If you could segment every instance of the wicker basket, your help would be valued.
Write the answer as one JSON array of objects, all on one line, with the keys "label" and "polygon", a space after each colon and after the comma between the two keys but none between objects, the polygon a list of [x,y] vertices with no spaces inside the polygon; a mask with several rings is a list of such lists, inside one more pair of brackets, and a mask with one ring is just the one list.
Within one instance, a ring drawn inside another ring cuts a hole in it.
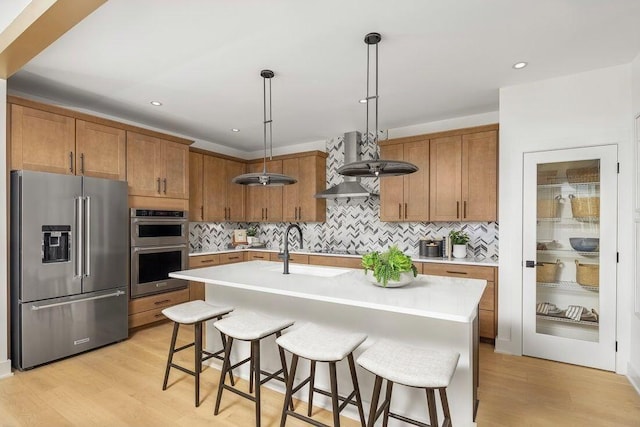
[{"label": "wicker basket", "polygon": [[537,200],[537,218],[557,218],[559,214],[559,198],[552,199],[541,199]]},{"label": "wicker basket", "polygon": [[540,185],[553,184],[557,183],[558,180],[557,175],[558,174],[558,170],[547,170],[545,171],[538,171],[537,174],[537,184]]},{"label": "wicker basket", "polygon": [[536,270],[536,281],[543,283],[553,283],[557,282],[557,278],[559,269],[559,258],[555,263],[551,263],[545,262],[541,263],[537,263]]},{"label": "wicker basket", "polygon": [[568,182],[571,183],[583,183],[598,182],[600,178],[600,172],[598,167],[585,167],[583,168],[567,169],[566,173]]},{"label": "wicker basket", "polygon": [[577,260],[575,260],[576,266],[576,281],[579,285],[588,286],[599,287],[599,265],[595,264],[582,264]]},{"label": "wicker basket", "polygon": [[573,217],[577,219],[590,218],[598,218],[600,211],[600,197],[577,197],[570,195],[569,197],[571,201],[572,213]]}]

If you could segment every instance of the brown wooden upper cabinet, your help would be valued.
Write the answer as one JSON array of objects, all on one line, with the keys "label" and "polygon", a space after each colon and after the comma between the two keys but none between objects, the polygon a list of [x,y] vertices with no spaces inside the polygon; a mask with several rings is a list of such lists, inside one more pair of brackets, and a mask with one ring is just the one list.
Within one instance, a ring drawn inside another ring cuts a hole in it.
[{"label": "brown wooden upper cabinet", "polygon": [[286,158],[282,160],[284,174],[296,178],[299,182],[283,187],[283,220],[290,222],[300,221],[309,222],[324,222],[326,218],[326,199],[317,199],[313,196],[326,188],[326,153],[319,153],[292,158]]},{"label": "brown wooden upper cabinet", "polygon": [[202,181],[204,221],[245,221],[245,187],[231,182],[232,178],[245,173],[245,164],[242,162],[209,155],[203,155],[203,181]]},{"label": "brown wooden upper cabinet", "polygon": [[406,161],[418,165],[419,171],[405,176],[387,177],[380,178],[380,220],[385,221],[429,221],[429,139],[416,141],[395,144],[393,140],[386,141],[380,148],[380,158],[385,159]]},{"label": "brown wooden upper cabinet", "polygon": [[430,139],[430,221],[497,221],[497,130],[489,131],[458,135]]},{"label": "brown wooden upper cabinet", "polygon": [[129,196],[144,196],[183,199],[189,199],[189,149],[187,145],[129,131],[127,131],[127,178],[129,185]]},{"label": "brown wooden upper cabinet", "polygon": [[[278,222],[283,220],[283,187],[255,186],[248,186],[246,199],[247,213],[246,221],[255,222]],[[282,160],[272,160],[266,162],[267,173],[277,173],[281,174],[283,169],[283,164]],[[257,163],[251,163],[247,165],[247,173],[262,173],[264,169],[264,161]]]},{"label": "brown wooden upper cabinet", "polygon": [[190,150],[189,155],[189,220],[199,222],[204,221],[203,183],[203,154],[191,151]]},{"label": "brown wooden upper cabinet", "polygon": [[125,131],[114,127],[78,119],[64,115],[16,104],[10,104],[11,123],[10,128],[11,160],[11,169],[16,170],[22,169],[73,175],[79,175],[118,180],[126,180],[126,158]]}]

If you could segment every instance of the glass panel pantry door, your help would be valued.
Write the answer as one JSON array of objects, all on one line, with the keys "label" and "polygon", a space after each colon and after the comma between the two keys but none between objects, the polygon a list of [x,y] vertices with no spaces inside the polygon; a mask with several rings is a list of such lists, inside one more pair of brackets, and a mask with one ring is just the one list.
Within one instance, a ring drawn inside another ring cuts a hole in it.
[{"label": "glass panel pantry door", "polygon": [[615,313],[617,245],[616,238],[617,194],[617,146],[606,146],[528,153],[524,155],[523,228],[523,353],[526,355],[608,370],[615,370]]}]

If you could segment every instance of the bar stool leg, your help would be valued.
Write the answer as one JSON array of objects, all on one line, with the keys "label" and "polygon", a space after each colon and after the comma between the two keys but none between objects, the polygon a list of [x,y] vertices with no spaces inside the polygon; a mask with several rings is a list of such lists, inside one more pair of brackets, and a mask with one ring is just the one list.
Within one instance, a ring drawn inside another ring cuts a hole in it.
[{"label": "bar stool leg", "polygon": [[[221,340],[223,348],[223,349],[226,348],[226,337],[221,331],[220,334]],[[229,373],[231,385],[234,386],[235,386],[235,382],[232,371],[229,372]],[[217,317],[217,320],[221,320],[223,317],[222,315]]]},{"label": "bar stool leg", "polygon": [[163,390],[166,390],[169,374],[174,353],[175,345],[178,333],[179,323],[175,322],[174,323],[172,336],[166,368],[165,373],[163,385]]},{"label": "bar stool leg", "polygon": [[354,388],[356,401],[356,405],[358,409],[359,414],[361,423],[362,426],[366,425],[363,407],[359,387],[353,355],[353,353],[348,354],[348,359],[352,382]]},{"label": "bar stool leg", "polygon": [[440,398],[443,409],[444,416],[443,427],[449,427],[452,425],[450,413],[449,409],[447,396],[446,392],[446,388],[440,388],[439,390]]},{"label": "bar stool leg", "polygon": [[430,388],[427,388],[426,391],[427,400],[429,413],[429,424],[433,426],[438,426],[438,421],[436,404],[435,397],[434,389]]},{"label": "bar stool leg", "polygon": [[366,427],[374,427],[375,422],[377,419],[378,405],[381,388],[383,379],[379,376],[376,376],[374,386],[370,409],[368,422]]},{"label": "bar stool leg", "polygon": [[385,406],[383,420],[383,427],[387,427],[388,426],[388,422],[390,410],[392,394],[393,382],[392,382],[387,379],[387,384],[385,398]]},{"label": "bar stool leg", "polygon": [[311,360],[310,365],[310,380],[309,387],[308,408],[307,415],[311,418],[312,412],[313,400],[315,383],[316,361]]},{"label": "bar stool leg", "polygon": [[288,402],[292,401],[292,395],[293,385],[294,379],[299,357],[295,354],[292,355],[291,368],[287,380],[285,398],[282,411],[280,427],[285,427],[287,415]]},{"label": "bar stool leg", "polygon": [[337,383],[336,366],[336,362],[329,362],[330,373],[331,393],[334,427],[340,427],[339,407],[338,392]]},{"label": "bar stool leg", "polygon": [[[285,387],[288,382],[288,371],[287,366],[284,349],[282,347],[278,346],[279,354],[281,362],[283,374],[283,376]],[[292,398],[291,397],[289,404],[290,409],[293,411],[294,407]],[[276,333],[276,338],[278,338],[282,335],[280,331]]]},{"label": "bar stool leg", "polygon": [[249,371],[250,369],[249,376],[249,394],[253,393],[254,383],[254,359],[255,361],[254,349],[253,345],[251,345],[250,350],[250,362]]},{"label": "bar stool leg", "polygon": [[194,362],[195,382],[195,406],[199,408],[200,400],[199,392],[200,388],[200,375],[202,368],[202,322],[196,322],[194,326],[195,354]]},{"label": "bar stool leg", "polygon": [[254,364],[255,386],[255,407],[256,427],[260,427],[261,423],[261,392],[260,394],[261,386],[261,377],[260,354],[260,340],[255,340],[251,342],[251,347],[253,356]]},{"label": "bar stool leg", "polygon": [[230,367],[230,355],[233,342],[233,338],[228,336],[227,342],[225,346],[225,354],[219,382],[217,395],[216,402],[214,410],[214,415],[218,414],[221,401],[222,393],[224,387],[224,383],[226,374]]}]

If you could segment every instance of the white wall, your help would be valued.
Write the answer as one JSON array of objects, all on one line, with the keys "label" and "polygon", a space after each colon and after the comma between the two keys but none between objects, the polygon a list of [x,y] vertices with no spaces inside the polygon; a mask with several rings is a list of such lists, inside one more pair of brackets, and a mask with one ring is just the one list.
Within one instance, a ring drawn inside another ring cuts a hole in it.
[{"label": "white wall", "polygon": [[[640,394],[640,337],[640,307],[640,277],[636,277],[636,284],[635,307],[636,313],[630,317],[630,335],[632,338],[630,349],[629,362],[627,370],[627,375]],[[632,63],[632,109],[634,118],[640,115],[640,54]],[[638,194],[638,181],[634,178],[634,196]],[[635,213],[635,220],[636,224],[640,223],[640,211]],[[635,142],[636,155],[635,159],[638,160],[639,151],[638,142]],[[634,173],[638,175],[638,169],[640,165],[636,162]],[[636,264],[640,258],[640,253],[636,252],[635,257]],[[640,141],[640,135],[634,134],[634,141]],[[635,200],[636,205],[640,207],[640,200]],[[636,249],[637,247],[640,242],[636,242]]]},{"label": "white wall", "polygon": [[[620,170],[618,189],[618,246],[620,261],[618,265],[617,320],[618,349],[616,371],[625,374],[631,345],[630,326],[634,260],[633,243],[629,236],[633,228],[632,199],[629,189],[632,183],[633,165],[631,86],[631,65],[629,64],[500,89],[500,195],[499,218],[500,225],[499,270],[499,323],[496,351],[521,355],[522,345],[522,191],[523,152],[618,143]],[[635,334],[633,345],[637,346],[640,335]]]},{"label": "white wall", "polygon": [[[6,156],[2,154],[0,159],[0,261],[0,301],[0,379],[11,374],[11,369],[8,351],[9,330],[8,325],[8,309],[9,301],[7,292],[8,288],[7,283],[7,250],[8,246],[7,223],[7,185]],[[6,107],[7,85],[6,80],[0,79],[0,153],[6,153]]]}]

